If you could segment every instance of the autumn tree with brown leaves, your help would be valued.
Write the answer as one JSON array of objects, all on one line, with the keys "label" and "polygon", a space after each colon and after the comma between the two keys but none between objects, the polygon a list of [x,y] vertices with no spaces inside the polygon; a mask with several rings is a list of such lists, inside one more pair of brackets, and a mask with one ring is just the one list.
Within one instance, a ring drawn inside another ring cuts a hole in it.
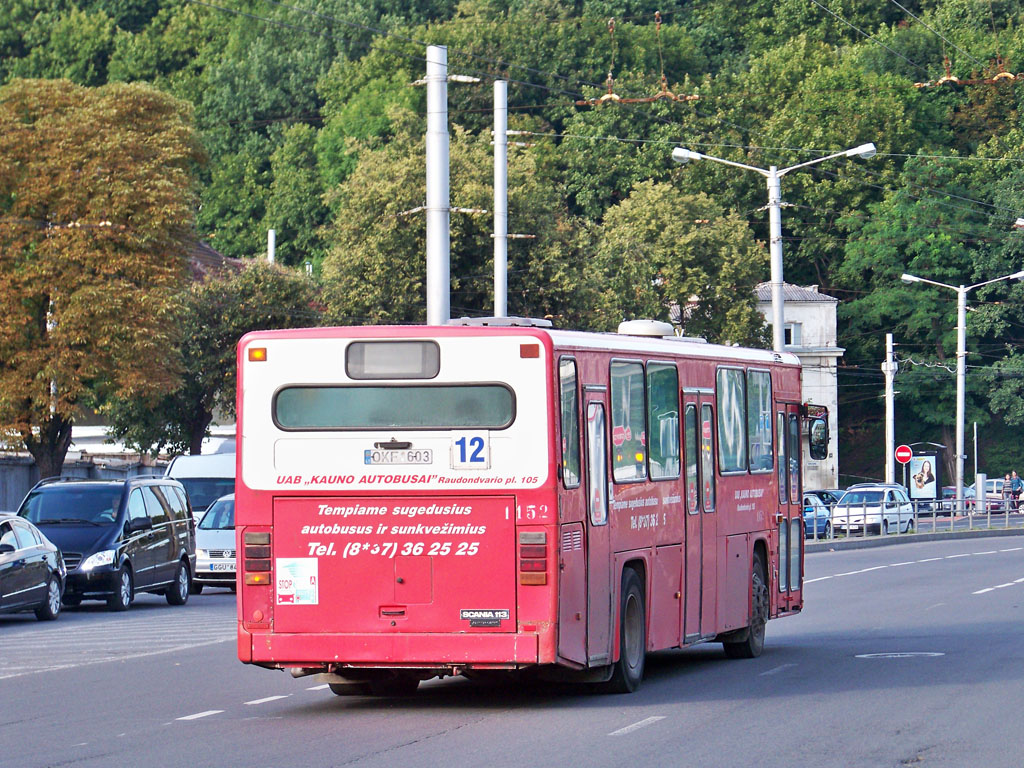
[{"label": "autumn tree with brown leaves", "polygon": [[202,156],[193,130],[191,107],[148,86],[117,84],[92,89],[61,80],[15,80],[0,88],[0,389],[0,436],[22,444],[34,456],[42,477],[59,475],[70,443],[72,424],[85,407],[98,405],[111,396],[164,392],[175,386],[179,372],[174,362],[175,324],[170,322],[171,300],[186,276],[183,243],[193,236],[194,185],[193,169]]}]

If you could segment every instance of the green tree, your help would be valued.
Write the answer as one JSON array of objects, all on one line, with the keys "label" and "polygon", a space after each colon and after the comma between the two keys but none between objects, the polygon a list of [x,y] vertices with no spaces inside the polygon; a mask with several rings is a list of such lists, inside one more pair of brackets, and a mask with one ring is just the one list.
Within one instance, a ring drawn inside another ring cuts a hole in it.
[{"label": "green tree", "polygon": [[0,318],[0,431],[16,434],[35,459],[43,476],[60,474],[74,422],[82,408],[114,395],[157,394],[172,388],[178,372],[162,354],[173,342],[169,306],[184,274],[183,242],[192,237],[193,167],[201,157],[191,124],[191,110],[183,103],[143,85],[112,85],[93,90],[64,81],[15,80],[0,89],[0,293],[6,300]]},{"label": "green tree", "polygon": [[175,356],[181,361],[182,375],[176,389],[159,397],[138,396],[118,398],[105,408],[113,435],[141,451],[199,454],[216,410],[230,417],[235,414],[236,343],[248,331],[316,325],[320,316],[313,304],[315,293],[312,283],[303,275],[261,262],[250,262],[241,272],[214,277],[192,284],[177,300],[173,320],[181,340]]},{"label": "green tree", "polygon": [[680,193],[674,184],[643,182],[637,185],[626,200],[609,210],[602,225],[592,269],[601,286],[602,325],[610,331],[620,320],[639,318],[668,319],[671,306],[680,308],[686,335],[702,336],[719,343],[764,344],[764,321],[756,307],[755,286],[764,276],[768,258],[765,249],[756,242],[745,222],[734,214],[728,214],[707,195]]},{"label": "green tree", "polygon": [[285,133],[284,142],[271,157],[271,183],[266,202],[266,212],[263,224],[264,229],[275,229],[277,237],[277,257],[283,264],[300,265],[307,261],[319,264],[323,256],[323,244],[318,230],[326,222],[328,210],[322,199],[324,189],[318,169],[315,149],[316,131],[307,125],[300,124],[290,127]]}]

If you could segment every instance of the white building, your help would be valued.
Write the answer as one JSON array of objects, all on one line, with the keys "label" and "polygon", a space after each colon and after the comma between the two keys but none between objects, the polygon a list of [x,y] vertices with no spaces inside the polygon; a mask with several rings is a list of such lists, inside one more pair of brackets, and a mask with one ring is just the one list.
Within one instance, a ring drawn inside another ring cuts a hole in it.
[{"label": "white building", "polygon": [[[838,407],[837,362],[845,350],[837,346],[836,313],[838,299],[818,292],[818,286],[801,287],[784,283],[785,348],[799,357],[803,365],[802,384],[805,403],[827,406],[829,414],[829,451],[826,461],[812,461],[805,448],[803,488],[838,488]],[[771,284],[766,282],[756,286],[758,308],[770,327],[772,314],[771,301]]]}]

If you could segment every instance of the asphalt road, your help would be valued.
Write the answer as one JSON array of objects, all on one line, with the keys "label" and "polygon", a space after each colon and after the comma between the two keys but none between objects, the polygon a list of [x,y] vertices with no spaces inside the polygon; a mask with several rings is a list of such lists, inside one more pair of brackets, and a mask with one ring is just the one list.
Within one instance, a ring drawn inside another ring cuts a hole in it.
[{"label": "asphalt road", "polygon": [[650,656],[644,688],[630,696],[600,696],[578,687],[504,687],[454,680],[425,682],[413,698],[336,697],[311,681],[242,665],[235,660],[233,595],[225,591],[206,592],[181,609],[168,606],[161,598],[143,595],[127,614],[109,614],[87,603],[47,625],[31,616],[0,616],[0,765],[7,766],[399,766],[840,766],[1020,766],[1024,760],[1024,685],[1024,536],[914,543],[807,555],[806,611],[801,616],[770,622],[764,655],[753,661],[727,661],[718,644]]}]

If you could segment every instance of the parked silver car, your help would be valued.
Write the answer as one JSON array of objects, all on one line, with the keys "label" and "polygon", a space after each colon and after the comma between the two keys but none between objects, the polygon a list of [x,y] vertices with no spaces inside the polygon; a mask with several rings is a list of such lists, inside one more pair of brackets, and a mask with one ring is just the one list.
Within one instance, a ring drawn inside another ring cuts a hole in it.
[{"label": "parked silver car", "polygon": [[215,586],[236,589],[236,554],[234,500],[234,494],[228,494],[217,499],[208,509],[197,526],[196,537],[196,551],[197,557],[195,577],[193,581],[193,592],[197,594],[202,592],[204,586]]},{"label": "parked silver car", "polygon": [[876,532],[886,534],[898,531],[905,532],[912,530],[914,523],[913,506],[903,486],[883,484],[859,484],[847,490],[832,513],[832,528],[835,533]]}]

